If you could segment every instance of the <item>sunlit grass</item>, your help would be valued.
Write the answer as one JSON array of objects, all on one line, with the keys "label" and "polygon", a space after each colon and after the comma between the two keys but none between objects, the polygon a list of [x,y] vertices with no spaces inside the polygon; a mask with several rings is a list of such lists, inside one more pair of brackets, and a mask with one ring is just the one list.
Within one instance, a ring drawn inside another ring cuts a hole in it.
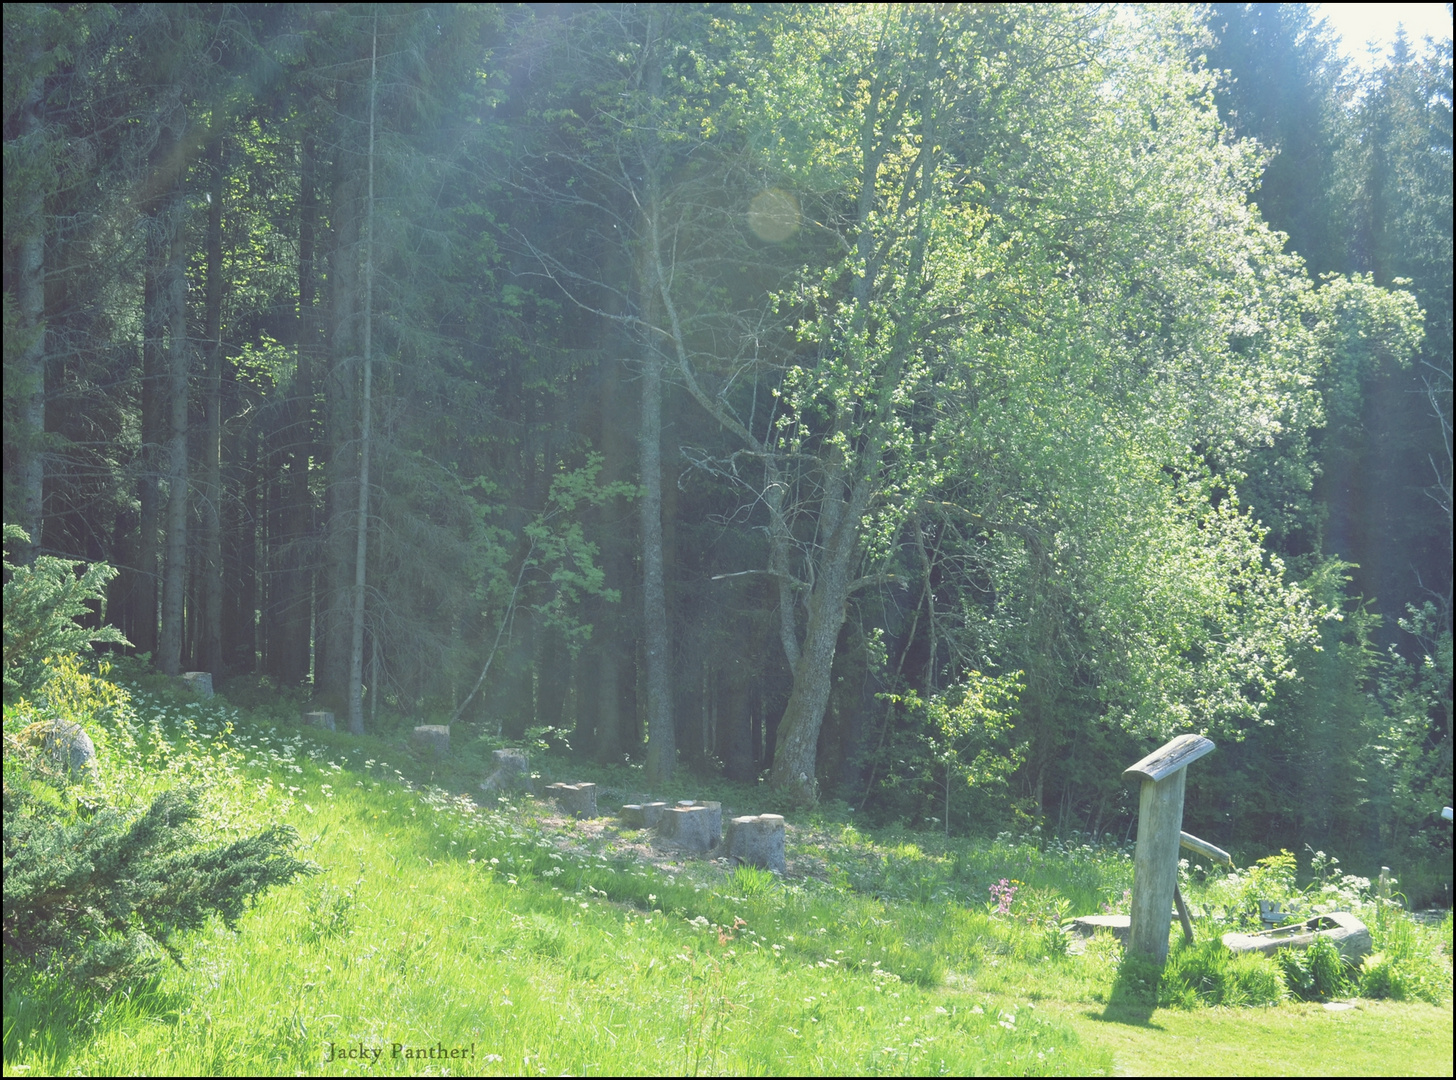
[{"label": "sunlit grass", "polygon": [[[294,825],[321,874],[267,895],[231,934],[218,924],[184,942],[186,968],[170,966],[154,982],[102,1000],[16,962],[6,966],[4,1052],[6,1074],[276,1074],[368,1071],[439,1074],[823,1074],[1106,1074],[1142,1044],[1107,1038],[1121,949],[1100,939],[1084,955],[1066,956],[1062,917],[1118,906],[1132,877],[1126,852],[1024,837],[982,842],[912,834],[870,834],[823,819],[794,828],[789,855],[800,874],[790,879],[696,860],[659,868],[628,857],[573,823],[544,825],[545,806],[527,798],[485,806],[419,782],[420,764],[379,739],[361,744],[256,721],[222,703],[180,702],[156,691],[136,694],[130,708],[96,720],[105,788],[115,801],[139,808],[159,788],[186,781],[207,788],[208,828],[219,838],[281,820]],[[1439,952],[1438,934],[1403,923],[1383,935],[1391,950]],[[1004,881],[1013,894],[1001,911],[989,890]],[[1156,1013],[1225,1018],[1249,1010]],[[1316,1057],[1334,1049],[1316,1040],[1300,1052]]]}]

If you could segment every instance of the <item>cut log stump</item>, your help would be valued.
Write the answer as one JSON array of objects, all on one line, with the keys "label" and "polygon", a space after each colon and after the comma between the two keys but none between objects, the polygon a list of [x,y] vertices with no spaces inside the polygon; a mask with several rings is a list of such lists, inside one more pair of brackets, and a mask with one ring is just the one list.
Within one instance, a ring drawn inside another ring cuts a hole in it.
[{"label": "cut log stump", "polygon": [[326,711],[313,711],[302,714],[303,725],[330,731],[336,730],[334,713]]},{"label": "cut log stump", "polygon": [[562,809],[580,818],[592,818],[597,816],[596,797],[596,784],[588,782],[581,782],[576,784],[554,783],[547,786],[546,793],[555,799]]},{"label": "cut log stump", "polygon": [[195,695],[205,699],[211,699],[214,695],[213,680],[211,672],[199,671],[182,673],[181,678],[184,685]]},{"label": "cut log stump", "polygon": [[1079,917],[1073,920],[1071,927],[1073,933],[1088,940],[1100,931],[1109,932],[1125,947],[1130,937],[1130,915],[1095,915]]},{"label": "cut log stump", "polygon": [[448,756],[450,750],[449,725],[419,725],[414,727],[410,737],[411,745],[419,750],[432,752],[442,757]]},{"label": "cut log stump", "polygon": [[660,801],[656,802],[630,803],[622,806],[620,816],[624,826],[632,828],[652,828],[658,825],[667,809],[667,803]]},{"label": "cut log stump", "polygon": [[784,874],[786,870],[784,817],[773,814],[732,818],[727,833],[726,854],[743,864]]},{"label": "cut log stump", "polygon": [[524,751],[517,749],[501,749],[493,752],[495,767],[491,774],[479,785],[482,792],[521,790],[532,791],[528,757]]},{"label": "cut log stump", "polygon": [[721,841],[722,831],[721,803],[685,801],[668,809],[656,827],[659,839],[690,851],[704,853],[713,849]]}]

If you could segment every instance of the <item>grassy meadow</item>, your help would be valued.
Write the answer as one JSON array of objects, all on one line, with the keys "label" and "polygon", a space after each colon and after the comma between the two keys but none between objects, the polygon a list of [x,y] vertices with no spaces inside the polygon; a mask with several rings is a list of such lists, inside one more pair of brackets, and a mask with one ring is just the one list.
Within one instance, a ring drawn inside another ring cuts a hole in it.
[{"label": "grassy meadow", "polygon": [[[1128,851],[1027,835],[984,841],[860,830],[831,816],[790,817],[788,877],[653,851],[644,833],[562,818],[548,800],[463,795],[489,752],[470,745],[444,766],[388,740],[298,729],[281,706],[188,700],[155,678],[106,703],[79,693],[73,703],[97,744],[104,796],[139,811],[157,790],[184,782],[205,788],[206,832],[219,842],[280,821],[293,825],[317,873],[263,896],[231,933],[219,921],[182,941],[183,964],[105,996],[8,956],[4,976],[4,1075],[660,1074],[1449,1075],[1452,1071],[1451,922],[1422,926],[1325,859],[1302,885],[1290,859],[1275,858],[1231,875],[1190,865],[1184,881],[1206,945],[1177,946],[1161,979],[1125,962],[1111,937],[1069,951],[1067,916],[1125,909],[1132,867]],[[1290,994],[1300,977],[1272,961],[1229,960],[1215,936],[1246,919],[1252,896],[1280,893],[1361,910],[1374,929],[1378,957],[1327,993]],[[631,770],[580,770],[548,755],[532,762],[548,779],[598,779],[603,812],[633,794]],[[726,813],[764,810],[749,788],[710,790],[688,781],[658,797],[721,797]],[[33,719],[25,704],[5,709],[7,734]]]}]

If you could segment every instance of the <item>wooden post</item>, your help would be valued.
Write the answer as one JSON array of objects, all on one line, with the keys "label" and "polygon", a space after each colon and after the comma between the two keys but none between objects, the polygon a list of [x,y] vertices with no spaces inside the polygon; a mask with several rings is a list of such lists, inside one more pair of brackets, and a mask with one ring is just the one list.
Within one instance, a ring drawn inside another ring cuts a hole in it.
[{"label": "wooden post", "polygon": [[1181,735],[1124,771],[1124,780],[1139,779],[1141,783],[1138,836],[1135,854],[1129,949],[1161,965],[1166,961],[1174,898],[1177,891],[1177,869],[1187,765],[1215,749],[1214,742],[1197,735]]}]

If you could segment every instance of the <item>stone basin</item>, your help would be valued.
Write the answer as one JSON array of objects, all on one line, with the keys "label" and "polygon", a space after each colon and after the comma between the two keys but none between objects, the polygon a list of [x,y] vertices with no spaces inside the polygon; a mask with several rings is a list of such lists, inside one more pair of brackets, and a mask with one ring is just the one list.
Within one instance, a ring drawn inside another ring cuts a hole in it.
[{"label": "stone basin", "polygon": [[1259,952],[1272,957],[1280,948],[1306,949],[1321,937],[1333,942],[1347,961],[1358,964],[1372,949],[1371,935],[1363,922],[1349,912],[1332,912],[1287,925],[1253,933],[1229,933],[1222,936],[1223,944],[1233,952]]}]

